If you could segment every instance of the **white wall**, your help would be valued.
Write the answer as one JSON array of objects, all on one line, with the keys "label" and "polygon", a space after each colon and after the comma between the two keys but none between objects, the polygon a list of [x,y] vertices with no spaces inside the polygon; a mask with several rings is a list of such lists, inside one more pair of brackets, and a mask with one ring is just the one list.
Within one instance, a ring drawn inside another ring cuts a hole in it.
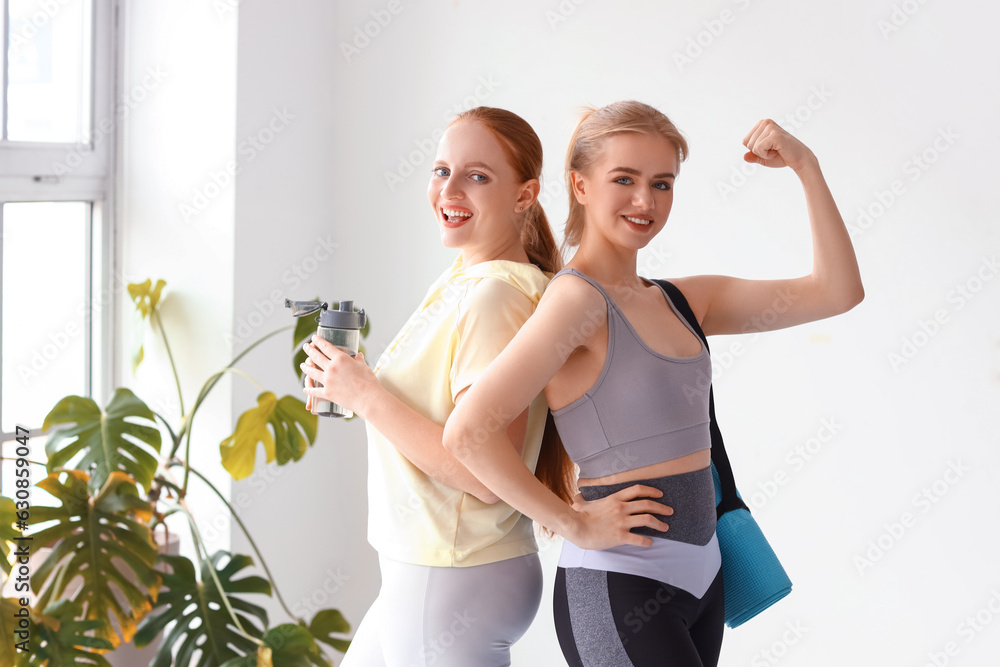
[{"label": "white wall", "polygon": [[[185,410],[191,409],[205,380],[232,360],[232,345],[223,334],[231,330],[233,277],[233,188],[211,188],[211,175],[235,156],[236,15],[220,15],[210,4],[194,1],[165,4],[138,2],[120,3],[122,83],[117,105],[120,131],[119,244],[121,280],[116,283],[122,344],[118,357],[119,383],[130,388],[178,430],[181,413],[176,387],[163,341],[147,327],[144,362],[133,377],[129,352],[137,330],[133,328],[134,306],[123,283],[162,278],[167,282],[159,309],[181,382]],[[193,427],[191,465],[211,478],[223,494],[229,494],[229,476],[220,466],[218,443],[232,431],[230,380],[224,377],[197,412]],[[230,548],[228,511],[208,488],[192,476],[187,503],[198,512],[209,551]],[[194,559],[187,524],[177,515],[167,524],[184,539],[183,554]],[[173,470],[179,484],[184,470]],[[164,455],[171,443],[164,437]]]},{"label": "white wall", "polygon": [[[245,2],[239,8],[236,144],[261,135],[278,113],[292,116],[261,150],[245,153],[235,188],[233,299],[215,313],[231,312],[236,331],[253,316],[255,336],[292,320],[269,296],[352,298],[373,316],[370,357],[375,359],[453,254],[441,248],[424,194],[432,139],[457,109],[474,104],[501,106],[523,115],[543,137],[548,213],[558,230],[566,212],[560,169],[576,106],[636,97],[668,113],[690,139],[692,158],[684,165],[668,227],[640,257],[640,264],[659,277],[715,272],[754,278],[797,276],[809,270],[811,245],[800,190],[792,173],[768,171],[741,177],[742,138],[760,117],[783,121],[817,153],[845,217],[852,225],[867,292],[864,304],[842,317],[763,336],[714,340],[718,411],[742,489],[796,584],[791,597],[726,637],[722,665],[926,664],[935,653],[939,664],[983,665],[1000,650],[1000,578],[994,567],[1000,539],[987,525],[997,492],[998,309],[996,191],[990,167],[1000,145],[995,128],[997,49],[988,49],[1000,10],[984,4],[886,0],[824,4],[779,0],[700,3],[623,2],[392,3],[315,1],[287,3]],[[260,465],[253,479],[233,485],[233,495],[248,494],[246,516],[291,605],[306,613],[335,605],[356,623],[378,590],[377,564],[365,538],[364,425],[323,421],[318,441],[302,463],[285,468]],[[515,650],[515,665],[560,665],[546,593],[538,620]],[[271,363],[287,352],[284,339],[255,352],[247,366],[265,386],[296,392],[290,369]],[[233,415],[253,401],[257,390],[239,382],[233,388]],[[217,109],[199,99],[206,127],[226,129]],[[558,549],[543,551],[549,586]],[[794,453],[803,446],[814,450],[808,462]],[[204,160],[201,179],[218,161]]]}]

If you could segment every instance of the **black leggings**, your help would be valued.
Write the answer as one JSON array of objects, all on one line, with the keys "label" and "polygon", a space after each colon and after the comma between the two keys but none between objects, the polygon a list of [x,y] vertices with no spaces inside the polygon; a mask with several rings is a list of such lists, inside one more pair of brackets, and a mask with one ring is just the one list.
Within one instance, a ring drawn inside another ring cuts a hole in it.
[{"label": "black leggings", "polygon": [[554,594],[554,618],[558,639],[564,656],[570,667],[597,665],[604,667],[716,667],[721,649],[725,616],[721,570],[703,597],[699,599],[679,588],[645,577],[598,570],[559,567],[556,574]]}]

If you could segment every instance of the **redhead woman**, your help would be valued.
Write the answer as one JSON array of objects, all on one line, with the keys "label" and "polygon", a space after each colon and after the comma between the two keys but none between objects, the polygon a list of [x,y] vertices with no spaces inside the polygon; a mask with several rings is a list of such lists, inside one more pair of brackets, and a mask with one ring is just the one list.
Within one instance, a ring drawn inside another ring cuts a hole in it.
[{"label": "redhead woman", "polygon": [[[662,502],[674,509],[665,532],[634,528],[647,540],[645,548],[631,544],[596,547],[564,542],[555,584],[554,614],[560,646],[570,666],[648,666],[704,667],[717,665],[723,633],[724,609],[710,449],[707,377],[713,372],[707,350],[663,288],[636,275],[637,254],[667,223],[681,162],[687,155],[686,141],[671,121],[656,109],[638,102],[619,102],[590,112],[580,121],[567,152],[566,173],[571,202],[565,241],[578,249],[566,268],[555,274],[532,317],[471,389],[445,426],[445,445],[467,469],[507,503],[545,525],[557,525],[560,498],[524,471],[500,427],[477,441],[476,428],[488,413],[517,414],[543,390],[566,452],[579,469],[579,501],[606,498],[635,483],[660,490]],[[777,280],[744,280],[716,274],[674,279],[707,335],[743,333],[750,322],[758,323],[755,330],[779,329],[844,313],[863,299],[863,288],[851,241],[813,152],[772,121],[764,119],[744,138],[745,160],[769,167],[792,169],[802,185],[813,238],[813,271],[805,277]],[[770,308],[779,294],[794,295],[783,312]],[[637,615],[652,600],[657,601],[657,614]]]},{"label": "redhead woman", "polygon": [[[541,573],[531,520],[508,505],[442,445],[443,428],[456,406],[533,312],[551,275],[562,264],[538,198],[542,151],[537,135],[522,118],[505,110],[480,107],[461,114],[442,136],[427,191],[443,245],[460,251],[453,264],[431,286],[419,307],[386,349],[372,372],[361,355],[352,358],[318,337],[305,347],[310,359],[304,366],[309,398],[323,397],[351,410],[366,421],[369,448],[369,540],[379,554],[382,583],[380,593],[359,626],[343,664],[348,667],[495,666],[510,664],[509,647],[524,633],[536,613],[541,595]],[[638,495],[656,497],[657,490],[642,487],[575,508],[560,501],[562,512],[572,516],[584,547],[633,542],[631,527],[660,525],[648,512],[670,510],[648,498],[629,502]],[[515,414],[489,413],[475,427],[477,434],[501,433],[502,445],[530,478],[539,456],[548,407],[539,389]]]}]

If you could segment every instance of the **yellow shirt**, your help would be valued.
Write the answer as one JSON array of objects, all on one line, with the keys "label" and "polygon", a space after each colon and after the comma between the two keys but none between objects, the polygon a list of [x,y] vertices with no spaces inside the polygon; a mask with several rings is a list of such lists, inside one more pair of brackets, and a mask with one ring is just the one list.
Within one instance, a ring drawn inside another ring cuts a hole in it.
[{"label": "yellow shirt", "polygon": [[[418,413],[443,426],[455,405],[455,397],[473,382],[503,350],[535,308],[551,275],[530,264],[504,260],[486,261],[464,268],[461,256],[433,283],[421,304],[378,360],[374,371],[382,385]],[[439,483],[414,466],[371,424],[367,424],[369,451],[369,541],[381,555],[398,561],[431,566],[472,566],[537,552],[531,521],[502,501],[487,505],[471,495]],[[548,406],[541,393],[531,405],[522,457],[529,469],[535,469]]]}]

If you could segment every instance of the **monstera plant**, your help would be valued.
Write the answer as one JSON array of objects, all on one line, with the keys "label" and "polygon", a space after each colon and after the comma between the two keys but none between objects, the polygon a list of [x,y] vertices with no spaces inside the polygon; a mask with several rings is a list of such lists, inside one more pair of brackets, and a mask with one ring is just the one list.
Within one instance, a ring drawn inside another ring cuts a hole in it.
[{"label": "monstera plant", "polygon": [[[300,667],[333,665],[318,643],[346,652],[349,642],[340,636],[351,629],[338,609],[321,610],[307,621],[289,611],[257,546],[232,506],[203,473],[190,465],[192,429],[197,412],[219,380],[229,372],[245,376],[235,365],[262,342],[284,331],[292,331],[291,365],[301,380],[302,343],[316,330],[313,318],[305,318],[260,338],[205,382],[191,409],[185,410],[177,372],[158,307],[164,280],[127,286],[136,307],[136,321],[160,335],[174,374],[182,417],[175,426],[126,388],[118,388],[103,409],[87,397],[67,396],[57,403],[44,419],[43,431],[56,427],[46,443],[46,477],[35,484],[57,500],[57,507],[33,507],[26,522],[33,552],[44,546],[52,549],[30,575],[30,588],[38,598],[31,612],[29,651],[17,653],[9,640],[20,601],[0,598],[0,665],[108,666],[105,654],[126,641],[143,648],[159,636],[161,642],[150,667]],[[252,474],[259,444],[264,446],[267,460],[283,465],[302,458],[315,439],[318,421],[298,398],[263,391],[237,421],[235,431],[219,444],[222,466],[237,480]],[[197,516],[186,503],[189,485],[195,479],[220,497],[247,539],[265,576],[246,573],[255,563],[251,555],[207,551]],[[157,528],[166,529],[165,517],[176,514],[186,518],[197,560],[166,553],[154,536]],[[11,576],[12,548],[21,532],[13,500],[0,497],[0,554],[5,578]],[[275,595],[291,621],[274,625],[254,597]],[[142,335],[132,355],[133,373],[143,361]]]}]

